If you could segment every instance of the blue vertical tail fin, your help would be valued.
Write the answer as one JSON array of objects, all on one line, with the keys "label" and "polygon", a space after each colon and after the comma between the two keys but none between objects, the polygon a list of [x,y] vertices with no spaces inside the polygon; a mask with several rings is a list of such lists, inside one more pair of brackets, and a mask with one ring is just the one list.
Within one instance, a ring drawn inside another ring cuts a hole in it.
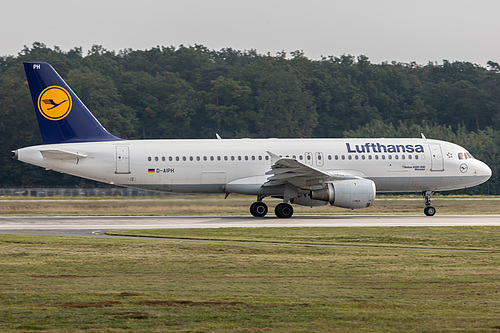
[{"label": "blue vertical tail fin", "polygon": [[110,134],[99,122],[65,82],[53,68],[50,64],[42,62],[25,62],[24,66],[43,142],[45,144],[80,142],[112,141],[121,139]]}]

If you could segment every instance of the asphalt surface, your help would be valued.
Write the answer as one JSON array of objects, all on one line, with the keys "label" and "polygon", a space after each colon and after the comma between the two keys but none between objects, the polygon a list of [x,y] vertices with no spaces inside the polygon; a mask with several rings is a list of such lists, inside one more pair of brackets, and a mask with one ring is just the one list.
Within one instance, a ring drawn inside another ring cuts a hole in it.
[{"label": "asphalt surface", "polygon": [[430,226],[500,226],[500,215],[437,215],[429,218],[423,215],[367,215],[301,216],[297,215],[289,219],[279,219],[273,216],[262,218],[254,218],[250,216],[171,216],[151,217],[137,216],[117,217],[113,216],[99,217],[89,216],[67,217],[0,217],[0,233],[40,235],[79,236],[104,236],[105,232],[112,230],[137,229],[163,229],[199,228],[248,227],[364,227],[387,226],[401,227]]}]

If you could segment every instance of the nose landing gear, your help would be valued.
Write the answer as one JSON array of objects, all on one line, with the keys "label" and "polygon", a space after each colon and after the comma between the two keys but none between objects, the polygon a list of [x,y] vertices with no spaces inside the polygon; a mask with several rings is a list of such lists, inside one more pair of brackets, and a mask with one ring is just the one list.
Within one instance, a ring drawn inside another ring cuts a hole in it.
[{"label": "nose landing gear", "polygon": [[423,191],[422,194],[424,198],[425,202],[424,214],[427,216],[434,216],[436,212],[436,209],[432,206],[431,205],[433,191]]}]

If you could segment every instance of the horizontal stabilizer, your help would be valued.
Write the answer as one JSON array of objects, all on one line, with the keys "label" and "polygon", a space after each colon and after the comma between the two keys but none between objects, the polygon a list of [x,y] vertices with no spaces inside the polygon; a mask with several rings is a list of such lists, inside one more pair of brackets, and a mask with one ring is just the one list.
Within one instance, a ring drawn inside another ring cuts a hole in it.
[{"label": "horizontal stabilizer", "polygon": [[65,160],[79,158],[77,159],[82,159],[87,157],[87,155],[80,153],[76,152],[72,152],[63,150],[58,150],[53,149],[49,150],[40,150],[40,152],[44,158],[54,159]]}]

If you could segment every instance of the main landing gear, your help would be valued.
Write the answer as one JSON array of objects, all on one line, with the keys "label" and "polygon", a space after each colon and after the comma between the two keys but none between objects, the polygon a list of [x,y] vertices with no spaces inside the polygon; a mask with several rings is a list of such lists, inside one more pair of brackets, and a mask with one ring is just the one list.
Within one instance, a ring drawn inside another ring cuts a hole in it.
[{"label": "main landing gear", "polygon": [[255,217],[263,217],[268,213],[268,209],[267,205],[263,202],[262,201],[262,197],[258,197],[258,201],[253,203],[250,207],[250,213]]},{"label": "main landing gear", "polygon": [[290,218],[293,214],[293,208],[290,204],[286,203],[279,203],[275,208],[275,215],[279,218]]},{"label": "main landing gear", "polygon": [[422,194],[424,198],[426,207],[424,209],[424,214],[427,216],[434,216],[436,212],[436,209],[432,206],[431,205],[433,191],[423,191]]},{"label": "main landing gear", "polygon": [[[264,217],[268,212],[268,208],[266,204],[261,200],[265,197],[258,196],[257,201],[253,203],[250,207],[250,213],[255,217]],[[286,203],[279,203],[275,208],[275,215],[279,218],[290,218],[293,214],[293,208],[290,204]]]}]

